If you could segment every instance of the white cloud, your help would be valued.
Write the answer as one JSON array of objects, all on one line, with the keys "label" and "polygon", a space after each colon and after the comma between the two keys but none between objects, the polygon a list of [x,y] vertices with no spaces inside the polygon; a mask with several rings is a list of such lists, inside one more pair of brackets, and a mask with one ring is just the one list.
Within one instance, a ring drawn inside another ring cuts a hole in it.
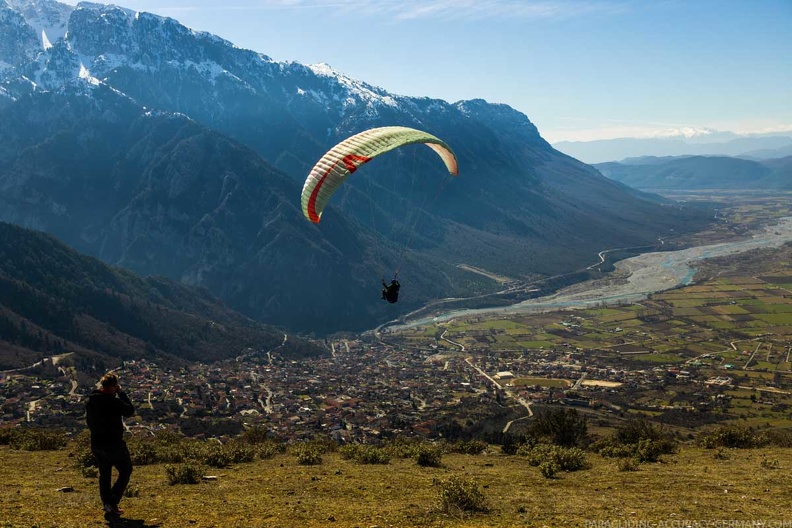
[{"label": "white cloud", "polygon": [[[407,0],[398,3],[397,17],[404,19],[431,18],[476,18],[513,18],[534,19],[569,18],[601,12],[616,12],[624,10],[626,5],[624,2],[617,2],[576,0],[554,0],[534,1],[512,0]],[[385,3],[369,0],[371,7]]]}]

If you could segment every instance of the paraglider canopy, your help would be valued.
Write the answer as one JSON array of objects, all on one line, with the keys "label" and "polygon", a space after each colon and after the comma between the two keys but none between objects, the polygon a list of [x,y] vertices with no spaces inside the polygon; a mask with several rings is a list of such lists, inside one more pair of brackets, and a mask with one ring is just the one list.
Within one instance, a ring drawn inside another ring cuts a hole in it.
[{"label": "paraglider canopy", "polygon": [[449,173],[455,176],[458,172],[457,160],[449,146],[438,138],[428,133],[407,127],[391,126],[370,129],[352,136],[341,142],[325,153],[312,169],[305,182],[302,193],[301,202],[303,213],[310,221],[316,223],[320,221],[323,210],[332,196],[350,175],[359,167],[375,157],[405,145],[420,143],[425,144],[437,153],[443,161]]}]

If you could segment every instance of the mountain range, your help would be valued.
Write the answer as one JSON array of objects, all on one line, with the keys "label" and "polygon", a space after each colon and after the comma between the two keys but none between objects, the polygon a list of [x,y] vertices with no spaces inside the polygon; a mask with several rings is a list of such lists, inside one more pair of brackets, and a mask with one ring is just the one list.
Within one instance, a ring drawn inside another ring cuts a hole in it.
[{"label": "mountain range", "polygon": [[[0,219],[51,233],[77,250],[144,275],[160,275],[205,288],[250,317],[306,333],[366,329],[437,298],[495,291],[497,283],[473,268],[522,280],[576,270],[607,248],[652,244],[659,236],[698,229],[708,220],[705,212],[659,202],[602,176],[597,170],[553,149],[525,115],[505,105],[473,100],[455,102],[395,95],[324,66],[279,62],[207,33],[191,30],[172,19],[112,6],[83,2],[75,7],[48,0],[0,0]],[[333,199],[318,226],[303,219],[298,203],[303,180],[315,161],[339,140],[364,129],[387,125],[409,126],[428,131],[450,144],[459,159],[460,176],[449,182],[432,151],[420,146],[406,147],[374,161],[356,173]],[[379,280],[399,271],[403,286],[400,304],[388,307],[379,298]]]},{"label": "mountain range", "polygon": [[708,129],[689,129],[672,130],[654,137],[638,138],[619,138],[589,141],[562,141],[552,144],[555,148],[587,163],[596,164],[644,156],[665,157],[692,156],[721,156],[763,159],[780,158],[792,155],[792,132],[769,134],[742,135]]},{"label": "mountain range", "polygon": [[657,192],[687,190],[740,190],[745,191],[768,190],[792,190],[792,156],[769,160],[753,160],[720,156],[647,157],[629,158],[619,162],[602,163],[594,165],[603,175],[637,189]]}]

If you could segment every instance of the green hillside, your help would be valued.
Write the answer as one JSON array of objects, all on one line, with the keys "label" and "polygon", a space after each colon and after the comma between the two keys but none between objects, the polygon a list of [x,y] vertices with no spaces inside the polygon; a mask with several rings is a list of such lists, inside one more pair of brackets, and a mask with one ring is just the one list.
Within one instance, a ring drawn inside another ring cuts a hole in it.
[{"label": "green hillside", "polygon": [[[231,310],[206,291],[188,287],[160,277],[142,278],[130,272],[108,266],[95,259],[81,255],[48,235],[0,222],[0,370],[26,367],[48,356],[73,353],[75,363],[84,371],[101,371],[119,363],[120,359],[154,358],[171,360],[211,361],[235,356],[248,347],[266,350],[282,344],[283,332],[250,320]],[[316,348],[298,339],[290,339],[283,353],[297,355],[317,354]]]}]

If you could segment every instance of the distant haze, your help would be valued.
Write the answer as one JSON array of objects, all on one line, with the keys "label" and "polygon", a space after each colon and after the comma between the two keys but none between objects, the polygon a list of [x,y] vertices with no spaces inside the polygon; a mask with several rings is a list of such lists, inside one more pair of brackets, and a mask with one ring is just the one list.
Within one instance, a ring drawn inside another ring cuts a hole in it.
[{"label": "distant haze", "polygon": [[684,137],[623,138],[588,141],[562,141],[553,144],[554,148],[586,163],[593,164],[644,156],[689,156],[693,155],[706,156],[730,156],[760,159],[770,159],[792,156],[792,135],[740,136],[736,134],[710,131],[709,137]]}]

